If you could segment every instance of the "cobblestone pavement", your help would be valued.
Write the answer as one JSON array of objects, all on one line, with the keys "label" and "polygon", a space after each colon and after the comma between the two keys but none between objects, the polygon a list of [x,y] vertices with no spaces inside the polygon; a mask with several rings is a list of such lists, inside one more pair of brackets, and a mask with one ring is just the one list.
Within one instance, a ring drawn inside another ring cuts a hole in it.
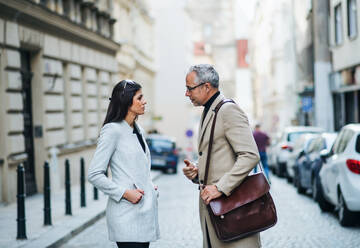
[{"label": "cobblestone pavement", "polygon": [[[310,197],[297,194],[295,188],[282,179],[276,177],[272,177],[272,194],[277,208],[278,216],[278,222],[276,226],[266,231],[262,232],[261,236],[263,248],[360,248],[360,227],[344,228],[340,226],[335,214],[322,213]],[[183,178],[182,174],[178,172],[178,175],[163,175],[157,181],[160,190],[159,207],[159,212],[161,236],[160,240],[151,244],[151,248],[202,248],[202,240],[198,215],[198,193],[196,187]],[[70,248],[89,247],[115,247],[117,246],[107,240],[107,233],[105,220],[104,218],[62,246]]]}]

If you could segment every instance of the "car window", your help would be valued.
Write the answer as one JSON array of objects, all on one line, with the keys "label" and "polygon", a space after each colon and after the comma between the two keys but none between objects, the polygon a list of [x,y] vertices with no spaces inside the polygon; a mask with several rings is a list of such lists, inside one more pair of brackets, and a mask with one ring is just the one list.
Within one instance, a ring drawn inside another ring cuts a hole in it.
[{"label": "car window", "polygon": [[319,151],[323,149],[324,149],[324,139],[322,137],[318,137],[313,139],[312,138],[311,144],[310,142],[308,152],[311,153],[309,152]]},{"label": "car window", "polygon": [[300,149],[304,147],[305,139],[304,135],[302,138],[301,135],[297,138],[297,139],[294,145],[294,150]]},{"label": "car window", "polygon": [[338,148],[343,136],[345,130],[342,130],[337,137],[334,142],[334,144],[331,150],[331,154],[337,154]]},{"label": "car window", "polygon": [[309,144],[308,147],[307,152],[310,153],[314,151],[316,147],[317,143],[318,138],[317,140],[317,138],[313,139],[312,139]]},{"label": "car window", "polygon": [[355,148],[356,152],[360,153],[360,135],[358,135],[356,143],[356,147]]},{"label": "car window", "polygon": [[334,136],[330,136],[324,139],[324,149],[330,149],[334,143],[336,139],[336,135],[332,135]]},{"label": "car window", "polygon": [[301,132],[293,132],[288,134],[287,140],[291,142],[295,142],[304,134],[315,134],[319,132],[311,132],[307,131],[303,131]]},{"label": "car window", "polygon": [[152,139],[151,141],[150,139],[151,146],[155,149],[163,149],[170,150],[174,148],[173,142],[165,140],[156,139]]},{"label": "car window", "polygon": [[348,143],[352,137],[354,133],[352,130],[344,130],[344,132],[342,136],[336,151],[334,152],[337,154],[344,152],[345,148],[346,148]]}]

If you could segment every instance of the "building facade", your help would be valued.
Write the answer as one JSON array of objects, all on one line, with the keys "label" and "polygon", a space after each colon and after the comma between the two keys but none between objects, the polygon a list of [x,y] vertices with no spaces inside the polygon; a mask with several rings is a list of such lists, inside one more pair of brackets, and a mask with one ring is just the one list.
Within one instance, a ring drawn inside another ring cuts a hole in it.
[{"label": "building facade", "polygon": [[113,15],[117,20],[114,26],[114,40],[118,43],[122,44],[121,48],[117,53],[117,68],[119,72],[119,78],[123,79],[127,78],[132,79],[141,84],[143,92],[148,103],[146,107],[146,115],[139,118],[139,123],[147,130],[153,129],[154,125],[153,118],[156,114],[155,107],[155,78],[156,74],[155,57],[154,29],[155,21],[153,17],[149,14],[150,7],[148,2],[144,0],[114,0],[113,4],[114,6]]},{"label": "building facade", "polygon": [[[12,1],[0,0],[0,107],[0,202],[12,202],[16,200],[16,169],[18,164],[23,163],[26,171],[26,186],[27,196],[43,190],[43,166],[45,161],[51,161],[51,179],[53,192],[64,187],[64,167],[65,159],[69,159],[71,167],[71,185],[79,184],[80,175],[79,158],[83,157],[87,166],[95,149],[97,137],[106,113],[112,88],[120,78],[130,78],[140,82],[143,86],[143,90],[151,101],[153,97],[152,86],[155,74],[152,51],[153,47],[151,30],[153,22],[146,12],[146,6],[143,1],[55,0],[16,0]],[[145,126],[150,127],[151,123],[144,118]],[[123,50],[120,44],[124,44]]]},{"label": "building facade", "polygon": [[360,41],[359,34],[360,20],[359,16],[360,10],[360,2],[355,0],[331,0],[329,8],[330,12],[329,24],[330,28],[329,37],[330,43],[330,47],[332,54],[332,72],[330,76],[330,87],[333,99],[334,109],[334,126],[335,130],[339,130],[344,125],[350,123],[360,123],[360,68]]}]

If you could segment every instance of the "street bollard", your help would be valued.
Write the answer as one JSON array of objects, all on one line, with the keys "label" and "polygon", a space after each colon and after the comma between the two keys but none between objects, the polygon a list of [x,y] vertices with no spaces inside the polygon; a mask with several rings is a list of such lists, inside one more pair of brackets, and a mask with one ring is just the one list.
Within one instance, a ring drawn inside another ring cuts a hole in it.
[{"label": "street bollard", "polygon": [[93,190],[93,192],[94,200],[98,200],[99,199],[98,196],[98,190],[94,185]]},{"label": "street bollard", "polygon": [[85,184],[85,165],[84,158],[81,158],[80,162],[81,166],[80,180],[81,188],[81,193],[80,197],[81,201],[80,206],[82,207],[86,207],[86,201]]},{"label": "street bollard", "polygon": [[17,183],[17,239],[27,239],[26,233],[26,229],[25,208],[25,170],[23,164],[19,164],[17,168],[17,176],[18,174]]},{"label": "street bollard", "polygon": [[48,162],[46,161],[44,164],[44,225],[52,225],[51,216],[51,196],[50,177],[50,166]]},{"label": "street bollard", "polygon": [[69,161],[67,158],[65,161],[65,201],[66,209],[65,214],[68,215],[72,215],[71,206],[71,191],[70,174],[70,166]]}]

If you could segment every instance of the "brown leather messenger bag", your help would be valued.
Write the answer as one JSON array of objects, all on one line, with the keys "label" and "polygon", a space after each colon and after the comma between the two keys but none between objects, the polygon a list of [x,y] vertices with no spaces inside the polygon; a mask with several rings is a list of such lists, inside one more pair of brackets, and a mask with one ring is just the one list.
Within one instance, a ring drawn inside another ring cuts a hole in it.
[{"label": "brown leather messenger bag", "polygon": [[[224,195],[216,199],[212,200],[208,206],[208,211],[214,228],[218,238],[222,241],[227,242],[243,238],[265,230],[275,225],[277,221],[277,216],[274,203],[269,191],[270,187],[268,182],[263,173],[261,166],[260,165],[261,172],[252,175],[248,175],[240,185],[236,187],[228,197]],[[222,105],[226,103],[235,103],[233,100],[225,99],[216,106],[214,119],[212,124],[205,172],[204,185],[207,185],[208,173],[210,163],[212,146],[215,126],[217,114]]]}]

